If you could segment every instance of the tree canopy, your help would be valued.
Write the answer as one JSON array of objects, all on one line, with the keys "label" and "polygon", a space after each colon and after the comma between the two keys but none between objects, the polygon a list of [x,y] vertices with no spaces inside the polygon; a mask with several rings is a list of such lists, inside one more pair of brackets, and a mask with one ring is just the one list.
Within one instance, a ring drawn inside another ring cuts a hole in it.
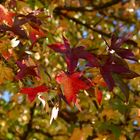
[{"label": "tree canopy", "polygon": [[0,140],[140,140],[140,60],[140,5],[139,0],[48,0],[3,0],[0,5]]}]

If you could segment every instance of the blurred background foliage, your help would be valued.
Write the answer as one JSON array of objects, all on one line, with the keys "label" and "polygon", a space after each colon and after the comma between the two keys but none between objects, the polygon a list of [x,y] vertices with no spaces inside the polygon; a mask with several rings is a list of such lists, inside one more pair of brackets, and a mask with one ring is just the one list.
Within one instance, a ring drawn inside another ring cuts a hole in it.
[{"label": "blurred background foliage", "polygon": [[[26,14],[41,7],[46,11],[38,15],[42,22],[41,29],[46,33],[46,37],[39,39],[35,46],[30,54],[31,59],[30,63],[37,63],[39,67],[41,79],[38,81],[33,77],[31,78],[27,77],[21,82],[13,82],[12,80],[18,68],[17,67],[13,60],[5,61],[1,56],[0,65],[0,140],[140,140],[140,78],[135,78],[129,81],[126,81],[129,88],[130,95],[128,103],[124,101],[124,96],[121,90],[117,87],[114,88],[113,92],[109,92],[106,88],[102,88],[103,94],[103,100],[100,106],[96,100],[94,91],[83,92],[79,93],[80,103],[82,109],[81,113],[76,107],[69,106],[63,100],[62,102],[58,117],[51,125],[49,124],[50,118],[51,110],[44,110],[37,98],[35,103],[30,104],[27,100],[25,96],[18,92],[20,87],[25,86],[35,85],[44,83],[49,86],[54,87],[54,90],[51,90],[45,97],[51,109],[58,100],[57,95],[59,91],[56,87],[56,83],[54,79],[57,73],[62,70],[66,69],[66,65],[62,57],[58,54],[46,47],[49,44],[57,42],[62,42],[62,34],[65,34],[70,41],[72,46],[84,45],[89,50],[97,54],[104,54],[107,46],[102,38],[103,35],[109,45],[112,32],[118,36],[122,36],[129,32],[133,33],[131,38],[138,45],[125,45],[124,48],[131,48],[138,60],[138,64],[133,62],[129,63],[129,67],[136,72],[140,74],[140,4],[139,0],[6,0],[8,1],[2,0],[1,4],[5,5],[8,9],[17,13],[21,13]],[[10,48],[10,40],[3,36],[1,36],[2,40],[0,43],[0,52],[2,53],[4,49]],[[95,77],[99,73],[98,69],[87,69],[87,72]],[[32,42],[21,40],[25,47],[24,49],[28,51],[28,47]],[[79,68],[84,69],[84,61],[79,61]],[[14,53],[15,60],[20,57],[18,53]],[[27,25],[27,34],[30,29]]]}]

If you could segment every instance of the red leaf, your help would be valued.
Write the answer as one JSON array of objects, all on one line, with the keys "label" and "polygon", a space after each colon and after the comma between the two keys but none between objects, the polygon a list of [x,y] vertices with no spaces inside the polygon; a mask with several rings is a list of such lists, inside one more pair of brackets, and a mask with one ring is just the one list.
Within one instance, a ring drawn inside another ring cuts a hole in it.
[{"label": "red leaf", "polygon": [[82,90],[90,88],[90,86],[91,86],[89,81],[87,80],[85,80],[81,79],[82,75],[82,73],[78,72],[71,74],[67,74],[63,72],[64,73],[62,73],[58,75],[57,74],[56,81],[59,82],[57,83],[61,85],[63,93],[66,98],[66,101],[67,99],[68,103],[73,102],[75,103],[76,99],[76,96],[80,90]]},{"label": "red leaf", "polygon": [[109,50],[114,50],[116,54],[117,53],[120,57],[127,59],[137,61],[132,51],[133,50],[122,48],[120,47],[125,43],[130,42],[129,39],[131,35],[132,34],[127,34],[122,37],[117,38],[115,35],[112,36],[111,41],[111,45],[109,46]]},{"label": "red leaf", "polygon": [[34,43],[36,42],[38,38],[43,37],[45,36],[44,32],[38,27],[39,28],[31,28],[30,32],[29,33],[29,37],[33,44]]},{"label": "red leaf", "polygon": [[64,44],[60,43],[57,43],[53,44],[47,46],[57,52],[61,53],[65,53],[66,52],[66,48],[65,48]]},{"label": "red leaf", "polygon": [[137,61],[137,60],[134,55],[131,49],[130,49],[118,48],[120,49],[116,49],[116,53],[121,57],[127,59]]},{"label": "red leaf", "polygon": [[28,96],[28,98],[30,102],[34,101],[34,100],[36,96],[39,92],[47,92],[48,91],[48,87],[47,87],[43,85],[42,85],[40,86],[39,86],[32,88],[31,87],[27,88],[22,88],[20,91],[21,93],[29,95]]},{"label": "red leaf", "polygon": [[110,91],[112,91],[115,85],[115,83],[112,77],[112,75],[110,71],[103,68],[100,68],[100,73],[101,71],[102,76],[104,79]]},{"label": "red leaf", "polygon": [[35,66],[27,66],[27,65],[22,63],[21,61],[18,61],[16,62],[18,66],[20,69],[20,70],[15,77],[16,80],[20,80],[27,76],[28,75],[34,76],[38,76],[38,75],[34,69],[35,68],[37,67]]},{"label": "red leaf", "polygon": [[96,87],[95,92],[96,96],[96,100],[97,100],[99,105],[101,105],[102,100],[103,96],[102,92]]},{"label": "red leaf", "polygon": [[[1,5],[0,6],[0,12],[2,12],[3,14],[0,13],[0,18],[2,21],[3,24],[3,20],[4,22],[5,20],[8,25],[5,24],[1,25],[0,24],[0,28],[1,32],[11,31],[15,34],[22,38],[27,39],[28,39],[27,33],[26,33],[25,29],[23,29],[22,25],[28,23],[30,24],[33,23],[39,26],[40,24],[41,26],[41,21],[35,16],[37,15],[42,11],[40,10],[36,10],[32,12],[27,15],[25,15],[19,14],[15,16],[16,15],[12,13],[7,11],[7,9],[3,9],[5,8]],[[41,34],[41,30],[38,34],[39,35]],[[14,22],[13,20],[14,18]]]},{"label": "red leaf", "polygon": [[116,58],[118,57],[113,57],[113,55],[109,55],[111,54],[103,56],[102,57],[101,61],[105,62],[100,66],[100,71],[102,75],[102,76],[107,84],[107,87],[108,85],[110,91],[112,91],[115,85],[115,83],[113,79],[112,74],[115,73],[120,75],[125,78],[131,79],[135,77],[140,76],[138,74],[128,69],[130,68],[128,66],[124,64],[122,59],[118,59],[121,61],[123,62],[118,62],[118,60],[116,62]]},{"label": "red leaf", "polygon": [[90,63],[92,66],[93,67],[97,67],[99,66],[98,59],[91,53],[86,50],[85,51],[85,47],[81,46],[73,48],[70,48],[70,44],[68,40],[63,36],[63,40],[64,44],[60,43],[52,44],[53,45],[48,45],[48,47],[49,47],[55,51],[60,53],[64,54],[66,63],[67,63],[68,71],[69,73],[73,73],[75,71],[78,61],[80,58],[83,59],[87,60],[89,64]]},{"label": "red leaf", "polygon": [[4,6],[0,4],[0,24],[3,24],[1,23],[5,22],[9,25],[12,26],[13,22],[13,17],[15,14],[11,12],[8,11]]}]

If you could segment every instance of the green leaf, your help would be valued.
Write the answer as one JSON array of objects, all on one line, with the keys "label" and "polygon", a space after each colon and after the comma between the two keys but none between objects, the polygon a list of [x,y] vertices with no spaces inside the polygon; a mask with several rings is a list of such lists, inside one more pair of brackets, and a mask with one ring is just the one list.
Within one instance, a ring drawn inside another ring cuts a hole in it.
[{"label": "green leaf", "polygon": [[121,130],[120,127],[117,126],[113,124],[109,124],[109,130],[111,130],[115,136],[117,140],[119,138],[121,134]]}]

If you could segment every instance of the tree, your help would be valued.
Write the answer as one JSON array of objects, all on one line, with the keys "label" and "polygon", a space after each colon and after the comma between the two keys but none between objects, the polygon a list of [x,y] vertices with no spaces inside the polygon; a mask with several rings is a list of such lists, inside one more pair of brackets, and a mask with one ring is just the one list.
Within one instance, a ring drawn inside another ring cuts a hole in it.
[{"label": "tree", "polygon": [[0,139],[3,140],[57,140],[61,139],[76,140],[114,140],[139,139],[140,120],[139,73],[140,62],[139,47],[139,5],[138,1],[130,0],[96,0],[92,1],[86,0],[60,0],[56,1],[30,0],[7,0],[0,4],[0,61],[0,92]]}]

